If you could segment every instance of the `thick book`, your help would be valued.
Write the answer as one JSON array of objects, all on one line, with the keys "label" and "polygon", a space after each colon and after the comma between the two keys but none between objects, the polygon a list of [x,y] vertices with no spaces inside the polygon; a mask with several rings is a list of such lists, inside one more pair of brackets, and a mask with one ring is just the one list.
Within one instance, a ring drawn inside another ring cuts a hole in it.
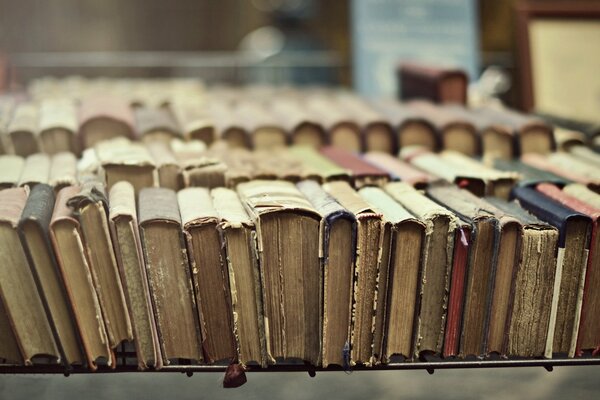
[{"label": "thick book", "polygon": [[32,187],[39,183],[48,184],[50,165],[50,157],[44,153],[35,153],[28,156],[25,161],[19,180],[18,186],[25,186]]},{"label": "thick book", "polygon": [[158,141],[146,142],[146,146],[151,156],[156,169],[156,175],[158,186],[176,191],[183,188],[183,177],[181,173],[181,167],[174,154],[171,149],[169,144]]},{"label": "thick book", "polygon": [[339,166],[351,172],[352,180],[354,187],[359,188],[371,185],[381,186],[388,182],[390,178],[389,173],[369,163],[363,159],[357,154],[338,148],[328,146],[320,149],[320,153]]},{"label": "thick book", "polygon": [[78,122],[78,117],[76,104],[73,100],[65,98],[49,98],[41,101],[39,112],[39,125],[41,146],[44,152],[50,154],[54,154],[66,151],[79,154],[79,143],[76,136],[79,127]]},{"label": "thick book", "polygon": [[149,290],[148,275],[142,251],[137,217],[136,200],[134,188],[130,183],[124,181],[114,184],[109,193],[109,219],[115,252],[123,282],[124,293],[126,298],[133,332],[138,368],[144,370],[152,366],[156,369],[162,368],[162,361],[154,312]]},{"label": "thick book", "polygon": [[138,199],[138,217],[142,250],[144,257],[161,352],[164,365],[168,365],[174,360],[179,359],[203,361],[202,340],[195,297],[182,228],[180,213],[175,192],[164,188],[143,188]]},{"label": "thick book", "polygon": [[460,69],[443,68],[420,64],[404,62],[398,67],[397,72],[399,83],[399,96],[402,100],[417,99],[427,99],[436,103],[453,103],[466,104],[467,100],[467,93],[468,79],[466,73]]},{"label": "thick book", "polygon": [[[427,193],[432,199],[448,208],[472,225],[472,235],[471,252],[467,270],[462,327],[459,354],[463,356],[483,356],[487,354],[487,341],[491,311],[492,298],[499,255],[499,249],[502,245],[502,227],[493,207],[466,190],[447,184],[437,184],[427,189]],[[515,253],[513,248],[513,257]]]},{"label": "thick book", "polygon": [[39,184],[32,189],[18,224],[20,238],[40,296],[42,300],[63,364],[68,365],[74,364],[85,365],[85,358],[75,321],[75,316],[67,294],[65,284],[56,260],[54,250],[50,241],[49,229],[55,202],[54,188],[44,184]]},{"label": "thick book", "polygon": [[422,188],[426,187],[428,183],[436,179],[431,175],[416,168],[392,155],[381,152],[368,152],[363,155],[363,158],[370,163],[388,172],[390,175],[391,180],[397,180],[405,182],[417,188]]},{"label": "thick book", "polygon": [[180,137],[182,133],[175,119],[168,108],[164,107],[136,107],[134,110],[136,134],[143,140],[147,142],[158,141],[167,143],[173,138]]},{"label": "thick book", "polygon": [[81,100],[78,113],[79,135],[79,140],[83,149],[91,147],[102,141],[112,139],[117,137],[134,138],[134,134],[135,124],[133,112],[128,102],[123,98],[115,96],[92,96]]},{"label": "thick book", "polygon": [[383,231],[382,215],[360,196],[347,182],[340,181],[327,183],[322,186],[332,197],[355,216],[357,225],[356,247],[354,297],[354,314],[351,338],[351,362],[371,365],[375,362],[373,345],[375,326],[374,312],[376,305],[377,287],[380,265],[380,254],[382,245]]},{"label": "thick book", "polygon": [[207,111],[205,105],[195,103],[192,99],[188,100],[175,101],[170,104],[170,110],[175,118],[176,123],[180,128],[183,135],[186,140],[198,140],[203,142],[208,145],[212,143],[216,139],[216,135],[214,122]]},{"label": "thick book", "polygon": [[388,362],[393,356],[412,357],[414,346],[414,323],[416,311],[416,296],[422,264],[423,246],[425,239],[425,224],[416,218],[382,189],[374,187],[365,187],[359,191],[361,196],[376,207],[382,213],[384,228],[376,303],[375,326],[373,350],[375,360],[381,362]]},{"label": "thick book", "polygon": [[287,146],[289,138],[285,129],[275,116],[268,111],[262,103],[253,101],[247,100],[236,103],[235,115],[242,129],[248,133],[249,137],[249,143],[247,147],[257,149],[269,149]]},{"label": "thick book", "polygon": [[22,170],[24,166],[25,162],[24,158],[20,156],[14,155],[4,154],[6,155],[0,155],[0,189],[10,188],[18,185]]},{"label": "thick book", "polygon": [[348,368],[350,361],[350,355],[354,277],[354,270],[356,239],[356,221],[354,215],[340,204],[331,196],[316,182],[307,180],[297,183],[298,188],[322,216],[319,231],[320,242],[321,276],[323,290],[322,333],[322,363],[323,367],[333,364]]},{"label": "thick book", "polygon": [[79,221],[67,204],[70,198],[77,195],[81,189],[76,186],[64,188],[58,192],[50,225],[50,235],[60,271],[73,312],[80,336],[84,354],[90,369],[95,370],[99,361],[114,367],[115,363],[114,354],[110,349],[104,321],[86,253],[82,231]]},{"label": "thick book", "polygon": [[597,208],[600,208],[600,194],[593,191],[584,185],[576,183],[572,183],[566,185],[563,189],[566,193],[581,200],[582,201]]},{"label": "thick book", "polygon": [[600,307],[600,291],[596,290],[600,284],[600,208],[592,206],[562,191],[556,186],[549,184],[538,184],[536,189],[554,200],[559,202],[565,206],[590,217],[592,221],[592,227],[586,271],[580,323],[577,342],[577,352],[580,356],[584,350],[591,350],[595,355],[600,351],[600,319],[595,317],[596,310]]},{"label": "thick book", "polygon": [[53,155],[51,158],[48,181],[48,184],[54,188],[56,193],[57,192],[64,187],[77,185],[78,181],[77,160],[76,156],[70,152],[60,152]]},{"label": "thick book", "polygon": [[556,252],[558,240],[558,230],[550,225],[540,220],[515,203],[489,197],[487,201],[508,214],[518,219],[523,228],[521,249],[518,255],[519,259],[514,279],[514,290],[510,307],[509,319],[505,334],[507,356],[530,357],[543,357],[545,352],[555,277],[556,263]]},{"label": "thick book", "polygon": [[218,214],[213,204],[209,189],[203,188],[186,188],[177,193],[178,202],[192,275],[192,279],[197,303],[203,341],[204,361],[210,363],[226,360],[232,362],[236,359],[236,342],[234,334],[229,275],[217,226],[219,222]]},{"label": "thick book", "polygon": [[263,181],[257,180],[239,184],[237,189],[244,205],[257,227],[258,254],[261,271],[267,350],[267,355],[272,363],[282,359],[300,359],[317,366],[320,360],[321,342],[320,336],[321,300],[319,245],[319,229],[321,217],[311,204],[292,183],[283,181]]},{"label": "thick book", "polygon": [[513,195],[520,205],[542,220],[558,228],[559,232],[559,237],[555,278],[545,356],[551,358],[553,353],[566,354],[572,358],[575,354],[584,288],[589,246],[591,231],[591,219],[585,215],[564,206],[532,188],[519,187],[514,190]]},{"label": "thick book", "polygon": [[72,208],[79,221],[84,240],[83,244],[104,319],[109,343],[112,349],[124,341],[129,341],[133,340],[133,334],[122,283],[110,233],[108,218],[108,202],[104,187],[99,181],[92,180],[82,183],[79,193],[70,198],[67,204]]},{"label": "thick book", "polygon": [[267,366],[266,349],[265,324],[261,291],[261,280],[258,259],[255,225],[244,208],[239,197],[234,190],[223,188],[216,188],[211,191],[213,203],[219,217],[218,231],[222,239],[222,244],[225,252],[231,297],[233,318],[233,327],[237,342],[238,361],[243,364],[254,363],[263,366]]},{"label": "thick book", "polygon": [[279,123],[288,133],[290,138],[290,142],[294,144],[310,146],[317,149],[328,143],[327,135],[322,125],[302,106],[300,102],[292,98],[283,98],[271,103],[269,111],[276,117]]},{"label": "thick book", "polygon": [[48,320],[44,306],[37,289],[33,273],[29,266],[25,251],[20,240],[17,227],[29,194],[27,188],[14,188],[0,191],[0,273],[2,277],[0,281],[0,294],[24,360],[25,365],[30,365],[47,356],[52,364],[60,362],[61,354],[57,347],[52,327]]},{"label": "thick book", "polygon": [[7,144],[14,154],[24,157],[39,152],[40,148],[38,141],[39,131],[39,108],[35,103],[29,102],[25,102],[17,105],[10,121],[7,127]]},{"label": "thick book", "polygon": [[101,175],[103,175],[107,190],[110,190],[114,184],[120,181],[126,181],[132,184],[137,194],[143,187],[150,187],[154,186],[155,165],[151,156],[146,147],[139,143],[117,142],[112,140],[101,143],[96,146],[96,152],[102,168]]},{"label": "thick book", "polygon": [[385,190],[397,201],[425,224],[426,229],[422,252],[422,263],[417,290],[417,311],[415,323],[415,339],[413,345],[413,354],[417,357],[428,354],[442,354],[446,322],[455,232],[457,221],[456,216],[445,208],[434,202],[408,184],[401,182],[394,182],[386,185]]}]

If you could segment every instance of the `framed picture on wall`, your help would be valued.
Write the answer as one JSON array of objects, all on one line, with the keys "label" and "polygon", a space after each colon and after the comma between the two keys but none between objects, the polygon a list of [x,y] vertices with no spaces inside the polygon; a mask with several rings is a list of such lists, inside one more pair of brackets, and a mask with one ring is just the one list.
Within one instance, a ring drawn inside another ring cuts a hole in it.
[{"label": "framed picture on wall", "polygon": [[587,121],[600,121],[600,0],[582,0],[562,1],[524,1],[517,4],[518,69],[520,78],[522,107],[528,111],[533,110],[563,117]]}]

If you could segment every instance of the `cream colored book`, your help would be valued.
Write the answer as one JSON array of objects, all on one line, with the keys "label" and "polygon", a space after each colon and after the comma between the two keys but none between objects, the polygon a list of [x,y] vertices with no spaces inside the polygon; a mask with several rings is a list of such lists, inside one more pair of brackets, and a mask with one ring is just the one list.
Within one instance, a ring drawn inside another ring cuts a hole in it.
[{"label": "cream colored book", "polygon": [[37,104],[30,102],[28,103],[21,103],[16,106],[11,120],[7,128],[9,147],[14,154],[25,157],[29,155],[40,151],[40,147],[38,142],[39,128],[39,108]]},{"label": "cream colored book", "polygon": [[138,143],[121,144],[110,141],[96,146],[96,152],[103,171],[106,186],[108,191],[116,183],[120,181],[126,181],[132,184],[137,194],[143,187],[153,187],[155,183],[155,166],[152,158],[146,147]]},{"label": "cream colored book", "polygon": [[18,185],[19,181],[25,162],[24,158],[20,156],[12,155],[0,155],[0,189],[8,188],[13,187]]},{"label": "cream colored book", "polygon": [[27,186],[31,187],[39,183],[48,183],[50,166],[50,157],[44,153],[35,153],[27,157],[19,179],[19,186]]},{"label": "cream colored book", "polygon": [[78,111],[74,101],[67,98],[49,98],[43,100],[40,104],[39,126],[41,146],[44,152],[50,154],[55,154],[60,152],[67,151],[77,154],[79,153],[79,144],[77,140],[76,133],[79,127],[77,115]]},{"label": "cream colored book", "polygon": [[597,193],[591,190],[586,186],[582,184],[577,183],[573,183],[565,186],[563,189],[567,194],[577,198],[584,202],[589,204],[596,208],[600,208],[600,194]]},{"label": "cream colored book", "polygon": [[68,186],[73,186],[78,183],[77,176],[77,160],[74,154],[70,152],[61,152],[53,155],[51,158],[48,184],[54,187],[57,193],[62,188]]}]

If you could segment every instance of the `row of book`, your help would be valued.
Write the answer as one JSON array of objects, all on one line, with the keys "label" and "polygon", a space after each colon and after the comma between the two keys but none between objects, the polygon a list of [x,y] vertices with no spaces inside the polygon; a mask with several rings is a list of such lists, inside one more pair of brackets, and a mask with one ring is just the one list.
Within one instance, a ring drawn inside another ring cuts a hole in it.
[{"label": "row of book", "polygon": [[0,190],[0,358],[10,364],[58,363],[87,366],[94,371],[99,365],[116,366],[115,349],[124,342],[134,342],[139,369],[157,368],[173,363],[237,362],[262,365],[298,360],[326,367],[333,364],[349,368],[355,364],[371,365],[431,356],[484,358],[494,354],[512,357],[571,357],[600,349],[600,321],[595,312],[600,299],[600,196],[583,185],[570,183],[562,189],[550,183],[512,189],[511,202],[495,197],[479,197],[446,181],[433,182],[423,192],[402,181],[355,189],[347,182],[256,180],[239,183],[235,189],[190,187],[177,191],[158,187],[142,188],[137,195],[132,184],[120,180],[109,189],[92,176],[78,185],[62,187],[58,192],[44,183]]},{"label": "row of book", "polygon": [[584,130],[588,135],[559,129],[555,132],[553,126],[541,118],[506,109],[491,107],[470,108],[454,104],[439,105],[419,100],[400,102],[389,100],[369,101],[343,89],[252,87],[204,87],[200,82],[191,80],[156,81],[98,80],[41,80],[33,83],[28,92],[0,97],[0,152],[25,156],[41,151],[51,154],[68,150],[77,154],[101,141],[115,137],[124,137],[134,140],[161,138],[167,140],[174,138],[202,140],[209,146],[214,140],[224,140],[232,147],[266,149],[293,144],[309,145],[317,148],[327,144],[355,152],[378,151],[396,154],[399,149],[414,145],[424,146],[433,151],[444,149],[458,151],[466,155],[508,159],[526,153],[547,153],[556,149],[556,141],[578,141],[588,145],[600,132]]}]

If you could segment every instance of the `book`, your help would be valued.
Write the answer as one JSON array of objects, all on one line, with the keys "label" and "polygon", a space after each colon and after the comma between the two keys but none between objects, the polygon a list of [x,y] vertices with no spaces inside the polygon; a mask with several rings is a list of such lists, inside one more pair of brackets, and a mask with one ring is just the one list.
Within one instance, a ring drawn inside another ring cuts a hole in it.
[{"label": "book", "polygon": [[83,238],[83,245],[85,254],[93,280],[104,319],[109,344],[111,348],[117,347],[121,342],[133,340],[133,334],[121,278],[110,233],[108,218],[109,208],[104,185],[95,179],[81,183],[80,191],[69,199],[67,205],[72,208],[80,224],[80,228]]},{"label": "book", "polygon": [[68,200],[79,193],[80,188],[76,186],[70,186],[62,189],[58,192],[50,224],[50,236],[70,304],[72,308],[88,367],[92,370],[97,369],[98,363],[105,363],[111,367],[115,366],[114,352],[110,349],[103,316],[89,265],[80,224],[73,212],[67,205]]},{"label": "book", "polygon": [[381,186],[389,181],[389,174],[385,171],[371,164],[364,160],[358,155],[339,148],[328,146],[320,149],[320,153],[339,166],[351,172],[353,186],[357,188],[370,185]]},{"label": "book", "polygon": [[129,182],[123,181],[116,183],[109,191],[109,220],[115,253],[123,283],[124,292],[128,307],[133,333],[138,369],[144,370],[152,366],[156,369],[162,368],[162,361],[153,305],[150,297],[148,275],[142,251],[137,216],[135,190]]},{"label": "book", "polygon": [[21,365],[23,362],[22,356],[14,333],[4,305],[0,295],[0,358],[3,362],[3,364],[10,364]]},{"label": "book", "polygon": [[158,186],[176,191],[183,188],[183,177],[181,173],[181,168],[169,145],[159,141],[146,142],[146,146],[153,160],[156,170],[156,175]]},{"label": "book", "polygon": [[322,333],[322,349],[321,360],[324,368],[332,364],[350,368],[350,355],[354,277],[354,271],[356,240],[356,221],[354,215],[340,204],[317,183],[313,181],[306,180],[298,183],[297,187],[322,216],[319,229],[321,268],[321,278],[323,290]]},{"label": "book", "polygon": [[596,208],[600,208],[600,194],[593,191],[584,185],[576,183],[570,183],[563,187],[564,192],[571,196],[575,197],[588,204]]},{"label": "book", "polygon": [[394,356],[398,355],[411,359],[414,347],[414,323],[417,305],[416,296],[419,281],[425,236],[425,224],[416,218],[382,189],[374,187],[366,187],[359,190],[360,195],[373,205],[382,213],[384,226],[380,268],[377,291],[374,342],[374,359],[381,362],[387,362]]},{"label": "book", "polygon": [[218,231],[222,238],[223,246],[225,251],[231,297],[233,317],[233,327],[237,342],[237,352],[239,361],[243,364],[255,363],[263,367],[267,365],[266,350],[265,324],[261,291],[261,282],[258,258],[255,226],[243,206],[236,192],[230,189],[222,188],[216,188],[211,191],[213,203],[219,217]]},{"label": "book", "polygon": [[120,181],[126,181],[132,184],[137,194],[143,187],[150,187],[154,186],[155,165],[151,156],[146,147],[139,143],[132,143],[124,142],[120,144],[110,140],[97,145],[96,150],[97,156],[102,168],[101,176],[103,175],[107,190],[110,190],[114,184]]},{"label": "book", "polygon": [[354,300],[353,321],[351,337],[351,363],[360,363],[366,365],[371,365],[375,362],[373,345],[375,326],[374,314],[376,307],[377,286],[381,261],[380,254],[384,227],[381,214],[368,203],[345,181],[327,182],[322,186],[338,203],[354,215],[356,219],[356,253],[354,269]]},{"label": "book", "polygon": [[544,355],[549,358],[555,353],[561,353],[573,357],[575,353],[582,302],[591,230],[591,219],[583,214],[573,211],[532,188],[514,188],[513,195],[520,205],[542,220],[558,228],[559,236],[556,268],[547,341]]},{"label": "book", "polygon": [[204,361],[210,363],[226,360],[232,362],[237,358],[233,322],[229,276],[217,226],[219,221],[209,190],[205,188],[186,188],[177,193],[178,202],[192,275],[192,279],[197,303],[203,341]]},{"label": "book", "polygon": [[108,95],[104,96],[97,95],[95,96],[89,96],[81,100],[78,114],[79,134],[79,139],[83,148],[89,148],[94,146],[99,142],[119,137],[134,139],[135,122],[134,115],[129,103],[122,97]]},{"label": "book", "polygon": [[208,112],[215,123],[215,129],[218,140],[226,143],[231,148],[252,148],[252,143],[250,133],[239,122],[240,118],[236,114],[234,107],[229,101],[218,100],[210,103]]},{"label": "book", "polygon": [[50,364],[60,362],[61,355],[56,345],[54,335],[48,319],[23,247],[20,241],[17,227],[29,194],[27,188],[14,188],[0,191],[0,272],[2,276],[0,283],[0,294],[12,328],[23,357],[25,365],[32,365],[38,358],[49,357]]},{"label": "book", "polygon": [[35,103],[29,102],[24,102],[18,104],[15,108],[11,119],[6,130],[8,136],[5,142],[14,154],[24,157],[40,151],[38,140],[39,130],[39,108]]},{"label": "book", "polygon": [[586,146],[579,144],[578,145],[570,146],[568,150],[569,154],[585,162],[592,164],[595,168],[600,168],[600,154]]},{"label": "book", "polygon": [[54,188],[56,193],[57,192],[64,187],[77,185],[78,181],[77,174],[77,159],[73,153],[69,152],[60,152],[55,154],[51,157],[48,181],[48,184]]},{"label": "book", "polygon": [[439,141],[442,149],[457,151],[470,156],[475,156],[480,154],[480,138],[476,128],[473,122],[466,113],[460,113],[450,107],[443,107],[426,101],[418,100],[413,100],[406,104],[411,110],[422,118],[427,119],[435,128],[439,136]]},{"label": "book", "polygon": [[307,111],[323,128],[326,132],[330,145],[350,151],[357,152],[363,151],[365,143],[364,142],[361,127],[356,120],[356,115],[352,115],[334,98],[326,94],[316,95],[308,95],[305,101]]},{"label": "book", "polygon": [[556,127],[560,127],[583,133],[587,138],[586,142],[590,144],[592,148],[597,150],[600,149],[600,128],[600,124],[591,122],[567,118],[562,117],[554,114],[542,113],[537,112],[536,115],[547,123]]},{"label": "book", "polygon": [[570,182],[580,183],[596,189],[598,185],[594,183],[593,178],[591,179],[582,175],[577,171],[570,168],[562,168],[549,161],[548,158],[540,154],[531,153],[523,155],[520,159],[523,163],[535,168],[546,171],[559,176]]},{"label": "book", "polygon": [[557,175],[549,171],[537,168],[527,164],[517,159],[506,160],[504,159],[496,159],[493,163],[493,167],[498,170],[511,172],[518,174],[519,180],[515,183],[520,186],[534,186],[539,183],[547,182],[563,186],[571,182],[568,179]]},{"label": "book", "polygon": [[427,186],[427,184],[435,179],[434,177],[420,170],[413,167],[409,164],[389,154],[381,152],[368,152],[363,155],[363,158],[368,162],[388,172],[390,175],[391,180],[397,180],[405,182],[417,188],[423,188]]},{"label": "book", "polygon": [[172,138],[176,138],[182,136],[180,129],[168,108],[162,107],[137,107],[133,110],[135,118],[135,126],[137,134],[144,142],[153,142],[158,141],[168,143]]},{"label": "book", "polygon": [[81,345],[81,341],[75,321],[75,316],[67,294],[65,284],[56,260],[56,256],[50,240],[49,233],[50,222],[55,203],[55,197],[53,188],[45,184],[38,184],[31,190],[18,224],[19,233],[22,245],[30,267],[60,355],[61,362],[67,366],[72,364],[85,365],[86,361]]},{"label": "book", "polygon": [[392,100],[376,100],[371,103],[373,107],[383,114],[387,120],[391,123],[395,130],[397,138],[397,148],[403,148],[409,146],[422,146],[432,151],[439,151],[439,140],[436,129],[424,116],[413,110],[402,103]]},{"label": "book", "polygon": [[141,241],[158,335],[163,364],[168,365],[176,359],[203,361],[201,333],[198,318],[197,307],[182,229],[180,213],[175,192],[165,188],[145,188],[140,191],[138,202],[138,216]]},{"label": "book", "polygon": [[326,144],[328,141],[326,133],[322,126],[304,109],[300,106],[299,102],[291,99],[282,98],[270,104],[269,112],[273,113],[279,123],[288,133],[290,138],[290,142],[294,144],[310,146],[317,149]]},{"label": "book", "polygon": [[40,183],[48,183],[50,166],[50,157],[44,153],[35,153],[27,156],[19,178],[18,186],[27,186],[32,187]]},{"label": "book", "polygon": [[209,145],[214,141],[216,136],[214,122],[207,111],[205,105],[200,101],[196,101],[193,97],[171,102],[170,109],[172,113],[186,140],[197,140]]},{"label": "book", "polygon": [[580,156],[561,152],[556,152],[547,155],[546,158],[555,168],[572,172],[588,181],[588,184],[596,187],[600,187],[600,167],[588,159],[584,159]]},{"label": "book", "polygon": [[283,147],[287,145],[289,140],[288,134],[283,127],[277,120],[277,118],[266,109],[261,103],[253,101],[247,100],[238,102],[235,107],[235,114],[241,127],[248,133],[250,143],[248,147],[256,149],[265,149]]},{"label": "book", "polygon": [[[510,246],[509,234],[504,232],[505,226],[514,221],[509,221],[505,224],[500,222],[493,207],[464,189],[460,189],[448,184],[438,184],[428,188],[427,193],[429,197],[451,210],[472,225],[472,238],[470,259],[467,268],[466,285],[464,299],[464,305],[459,354],[465,357],[471,356],[482,357],[488,354],[487,348],[493,291],[500,252],[500,248]],[[514,256],[515,250],[513,244],[512,253],[507,249],[507,253]],[[510,240],[514,236],[511,231]]]},{"label": "book", "polygon": [[238,184],[237,190],[244,205],[257,227],[257,244],[262,286],[267,350],[267,356],[272,363],[282,359],[300,359],[317,366],[320,360],[321,344],[320,334],[321,300],[319,245],[319,228],[321,217],[311,204],[292,183],[283,181],[263,181],[258,180]]},{"label": "book", "polygon": [[455,232],[457,221],[456,216],[445,208],[439,205],[406,183],[400,182],[392,182],[385,186],[386,192],[426,225],[422,254],[422,263],[416,295],[417,306],[415,318],[415,328],[413,348],[413,355],[422,358],[430,354],[438,355],[442,353],[445,332],[453,253]]},{"label": "book", "polygon": [[289,153],[303,164],[306,171],[304,175],[308,178],[316,177],[319,182],[338,180],[351,181],[350,171],[338,165],[323,155],[313,148],[308,146],[301,146],[295,145],[288,148]]},{"label": "book", "polygon": [[513,294],[508,326],[506,330],[506,355],[522,357],[543,357],[545,353],[555,277],[556,265],[556,252],[558,240],[558,230],[550,225],[545,223],[526,211],[515,202],[508,202],[492,198],[487,198],[493,205],[518,219],[523,227],[521,251],[518,255],[520,259],[515,273]]},{"label": "book", "polygon": [[78,127],[77,108],[75,102],[66,98],[48,98],[41,101],[39,112],[39,126],[41,147],[45,153],[54,154],[66,151],[79,154],[79,143],[76,136],[79,126]]},{"label": "book", "polygon": [[453,103],[466,104],[467,100],[467,91],[468,81],[466,73],[460,69],[434,67],[430,65],[419,64],[415,63],[403,62],[397,70],[399,82],[399,90],[398,97],[403,100],[416,99],[427,99],[436,103]]},{"label": "book", "polygon": [[547,183],[537,185],[536,190],[567,207],[588,216],[592,222],[592,226],[585,277],[585,285],[583,289],[583,296],[580,322],[578,331],[577,346],[576,351],[578,355],[582,354],[583,350],[592,350],[593,354],[597,354],[600,350],[600,327],[598,318],[594,318],[595,313],[600,303],[600,293],[595,289],[600,283],[600,238],[599,234],[600,224],[600,208],[594,207],[562,191],[556,186]]},{"label": "book", "polygon": [[20,156],[14,155],[4,154],[6,155],[0,155],[0,189],[9,188],[13,187],[18,185],[22,170],[24,166],[25,162],[24,158]]}]

